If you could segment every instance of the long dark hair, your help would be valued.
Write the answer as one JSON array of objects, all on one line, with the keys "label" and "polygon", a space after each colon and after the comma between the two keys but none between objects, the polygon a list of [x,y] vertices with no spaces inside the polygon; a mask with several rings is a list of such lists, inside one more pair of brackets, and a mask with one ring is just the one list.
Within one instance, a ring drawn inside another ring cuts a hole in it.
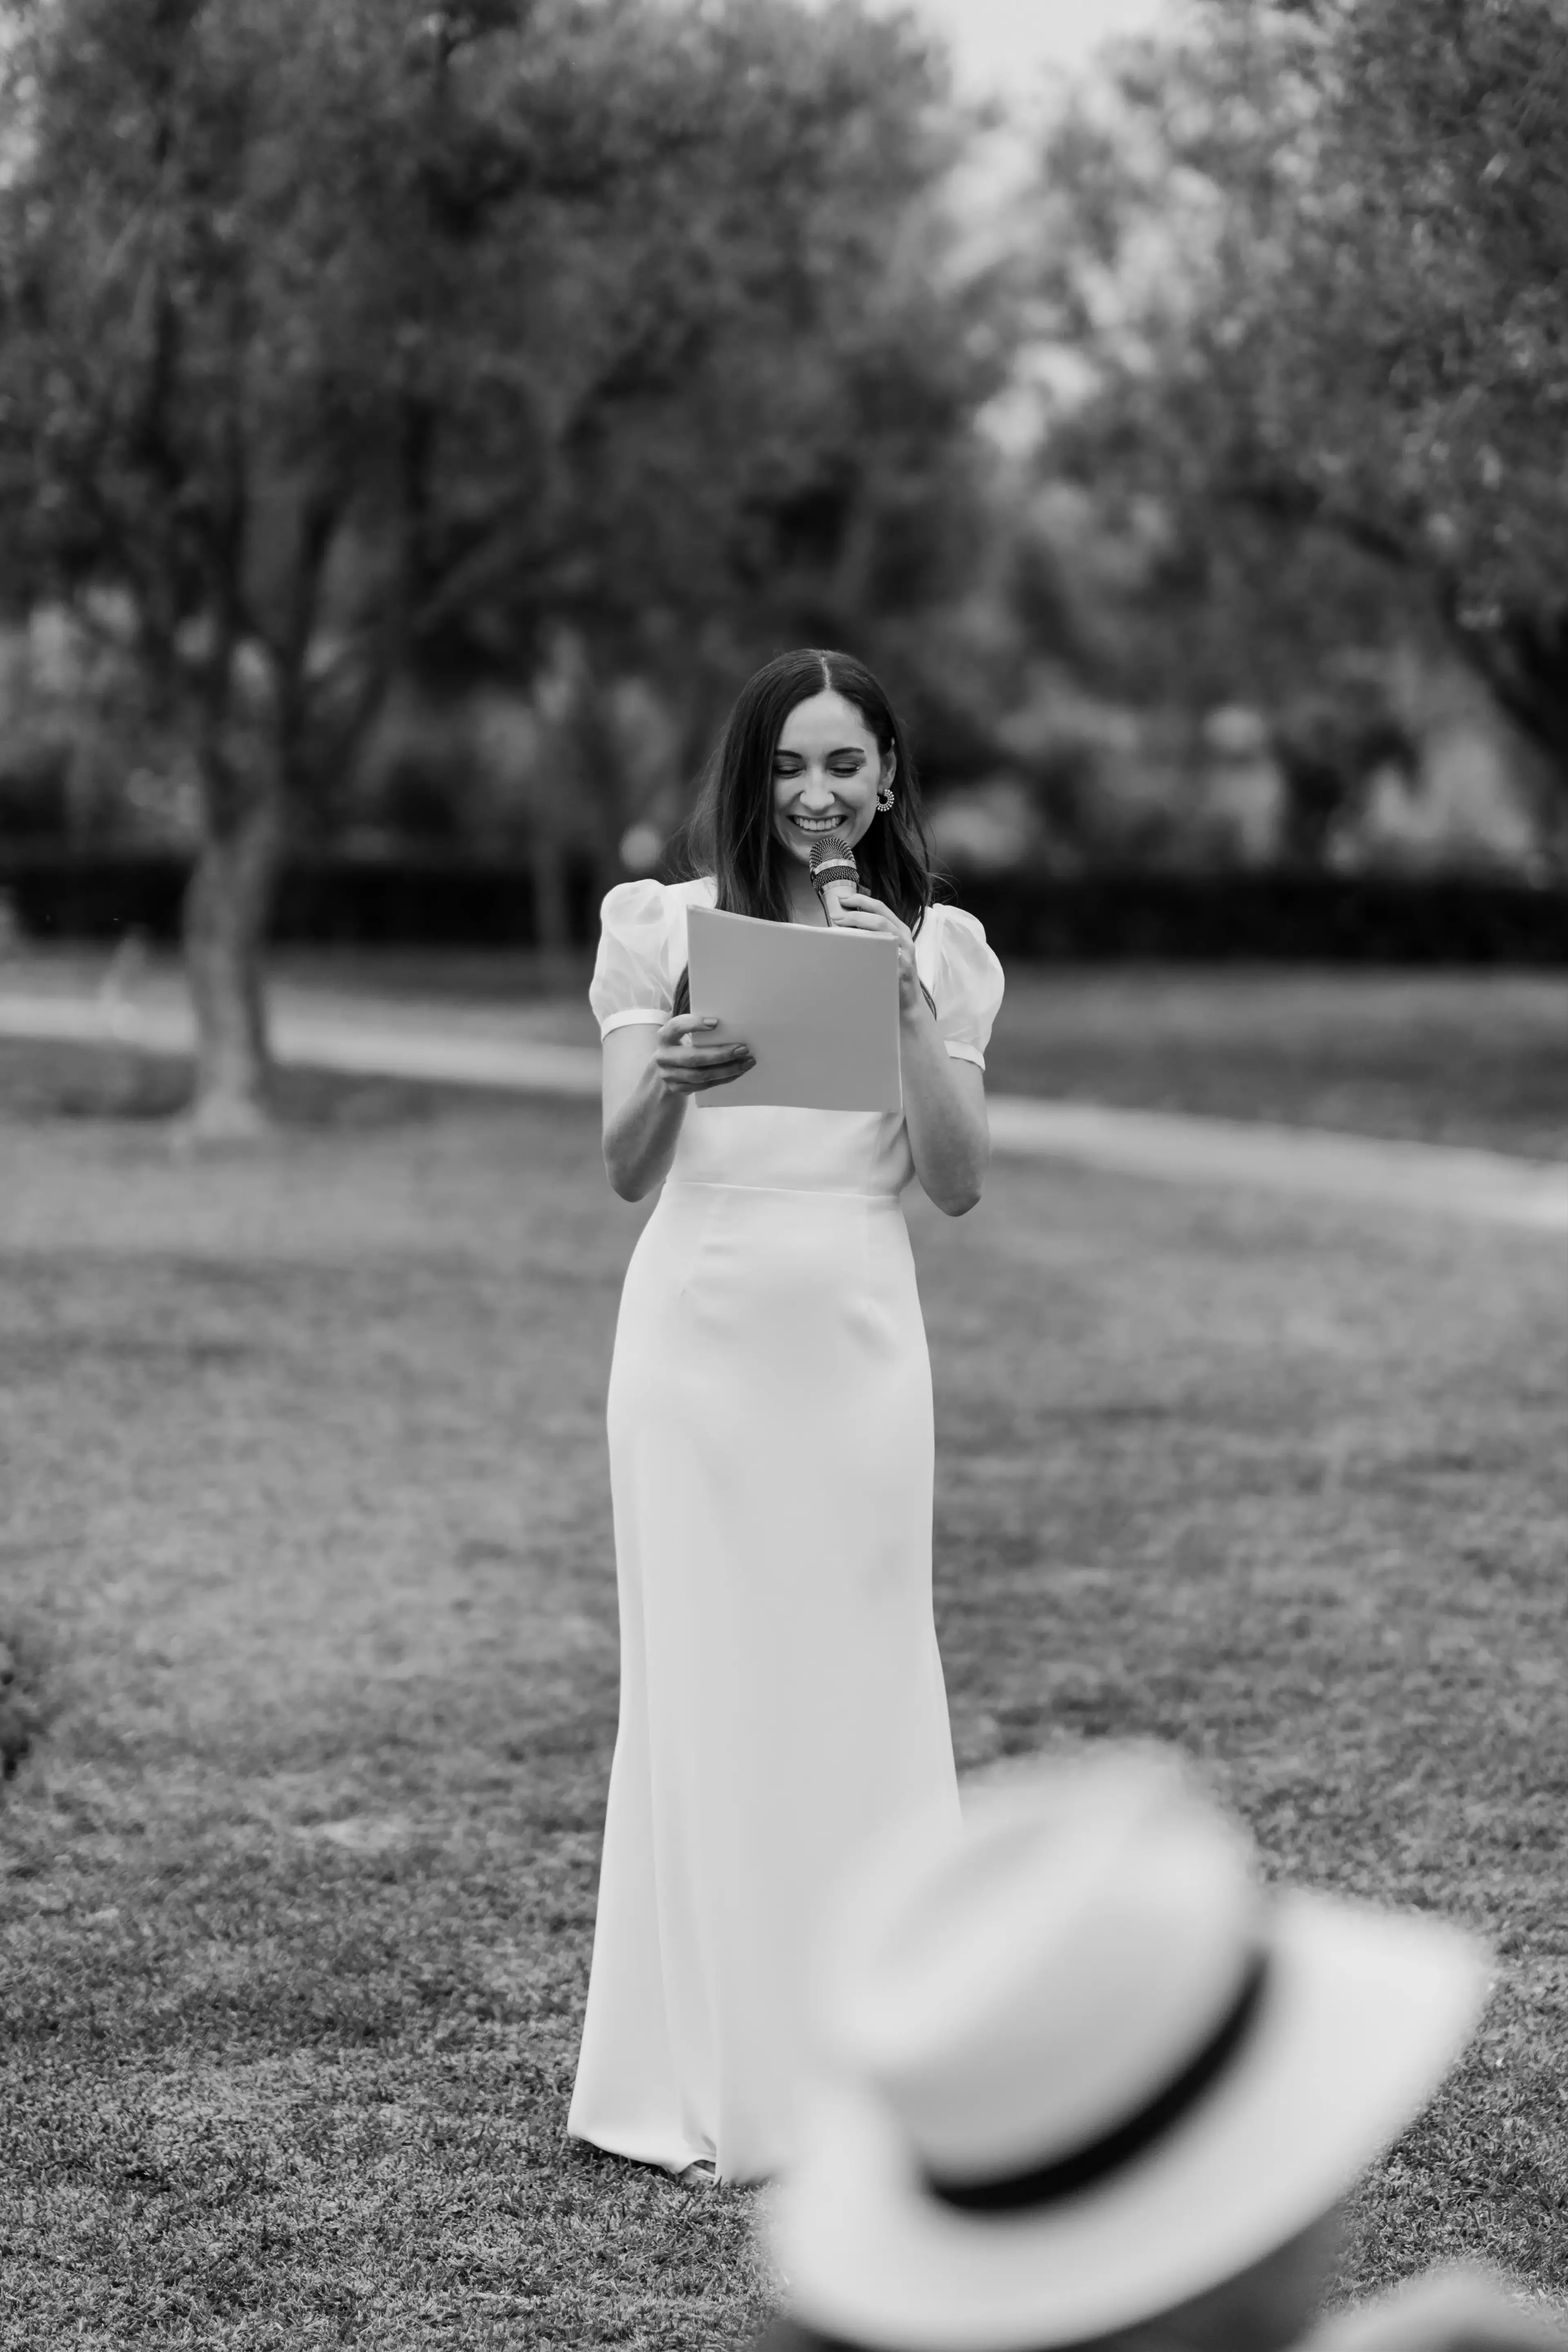
[{"label": "long dark hair", "polygon": [[[917,773],[901,724],[879,680],[854,656],[834,649],[801,648],[777,656],[754,673],[740,691],[705,771],[695,812],[677,841],[674,862],[687,878],[713,875],[718,909],[777,920],[789,919],[782,852],[774,835],[774,761],[784,723],[795,706],[824,691],[837,692],[858,709],[883,756],[894,754],[893,808],[877,814],[853,852],[862,888],[892,909],[916,933],[932,898],[931,851],[920,803]],[[689,976],[683,971],[675,995],[674,1012],[689,1008]]]}]

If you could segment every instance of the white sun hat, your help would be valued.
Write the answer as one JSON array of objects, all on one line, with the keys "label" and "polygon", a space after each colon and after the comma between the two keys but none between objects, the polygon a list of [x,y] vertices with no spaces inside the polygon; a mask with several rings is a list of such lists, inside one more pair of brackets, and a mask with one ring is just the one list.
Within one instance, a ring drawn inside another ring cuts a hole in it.
[{"label": "white sun hat", "polygon": [[1451,1925],[1306,1891],[1265,1889],[1249,1840],[1172,1750],[1109,1746],[969,1798],[962,1829],[941,1840],[917,1826],[870,1864],[819,1958],[816,1993],[821,2061],[768,2232],[795,2318],[825,2335],[896,2352],[1022,2352],[1091,2340],[1177,2305],[1247,2268],[1322,2216],[1416,2116],[1464,2046],[1483,2006],[1492,1969],[1485,1946]]}]

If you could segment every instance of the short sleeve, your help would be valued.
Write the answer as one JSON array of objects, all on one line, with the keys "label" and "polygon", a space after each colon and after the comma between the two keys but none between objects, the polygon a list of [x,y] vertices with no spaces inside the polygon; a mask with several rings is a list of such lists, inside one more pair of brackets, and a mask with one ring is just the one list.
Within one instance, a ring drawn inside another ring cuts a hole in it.
[{"label": "short sleeve", "polygon": [[939,925],[932,992],[936,1008],[938,1029],[948,1055],[985,1067],[985,1053],[1006,986],[1001,964],[987,941],[979,920],[962,909],[946,905],[929,910]]},{"label": "short sleeve", "polygon": [[601,908],[601,938],[588,998],[603,1038],[615,1029],[634,1024],[662,1025],[670,1016],[674,1001],[674,982],[669,971],[667,908],[664,886],[651,878],[619,884],[607,892]]}]

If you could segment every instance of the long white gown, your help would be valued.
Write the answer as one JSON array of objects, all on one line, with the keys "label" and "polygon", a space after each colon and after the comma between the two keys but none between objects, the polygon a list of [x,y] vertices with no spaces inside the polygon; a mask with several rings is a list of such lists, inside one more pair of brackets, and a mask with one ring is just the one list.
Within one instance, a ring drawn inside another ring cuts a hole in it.
[{"label": "long white gown", "polygon": [[[610,1378],[608,1423],[621,1630],[621,1686],[589,1994],[568,2132],[603,2148],[674,2170],[709,2159],[721,2179],[763,2179],[783,2168],[810,2045],[803,2000],[809,1947],[824,1904],[852,1858],[909,1810],[923,1806],[946,1828],[958,1813],[951,1738],[932,1609],[933,1406],[926,1344],[900,1194],[914,1174],[903,1116],[707,1106],[688,1105],[671,1171],[628,1265]],[[625,883],[607,895],[591,1002],[601,1029],[667,1020],[685,953],[685,908],[715,897],[710,881]],[[917,933],[917,958],[948,1054],[980,1064],[1002,992],[1002,971],[974,918],[937,905]]]}]

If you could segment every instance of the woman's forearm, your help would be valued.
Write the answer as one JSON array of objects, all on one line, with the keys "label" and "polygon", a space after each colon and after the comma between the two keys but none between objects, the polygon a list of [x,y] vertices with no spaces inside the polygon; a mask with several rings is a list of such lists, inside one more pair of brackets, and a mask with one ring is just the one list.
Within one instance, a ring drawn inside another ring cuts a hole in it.
[{"label": "woman's forearm", "polygon": [[989,1140],[983,1102],[973,1099],[955,1076],[957,1066],[947,1054],[930,1009],[922,997],[918,1008],[901,1018],[901,1053],[905,1119],[916,1175],[929,1198],[947,1214],[961,1215],[978,1202],[989,1157]]},{"label": "woman's forearm", "polygon": [[665,1176],[673,1159],[685,1110],[686,1096],[666,1090],[656,1064],[651,1061],[603,1129],[603,1160],[612,1187],[623,1200],[639,1201]]}]

